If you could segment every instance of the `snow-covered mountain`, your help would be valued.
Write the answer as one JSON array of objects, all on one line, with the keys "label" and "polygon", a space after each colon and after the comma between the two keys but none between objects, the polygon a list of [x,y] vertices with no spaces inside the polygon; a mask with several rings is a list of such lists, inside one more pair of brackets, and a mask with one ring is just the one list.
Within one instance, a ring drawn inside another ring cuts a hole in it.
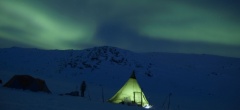
[{"label": "snow-covered mountain", "polygon": [[[105,46],[82,50],[50,50],[30,49],[14,47],[10,48],[0,49],[0,78],[5,82],[11,78],[14,74],[29,74],[35,77],[41,78],[45,80],[50,90],[55,94],[65,93],[74,90],[78,90],[79,86],[84,79],[87,83],[89,96],[91,96],[91,100],[97,102],[102,102],[102,97],[101,92],[104,88],[104,96],[106,100],[112,96],[123,85],[130,75],[133,70],[135,70],[138,81],[151,105],[153,105],[153,109],[161,109],[166,97],[169,93],[173,94],[171,98],[171,109],[174,110],[225,110],[227,109],[236,110],[240,109],[239,101],[240,103],[240,58],[233,58],[209,55],[186,54],[172,53],[136,53],[118,48]],[[3,100],[9,100],[6,96]],[[9,92],[3,92],[3,95],[7,93]],[[0,103],[3,105],[6,103]]]}]

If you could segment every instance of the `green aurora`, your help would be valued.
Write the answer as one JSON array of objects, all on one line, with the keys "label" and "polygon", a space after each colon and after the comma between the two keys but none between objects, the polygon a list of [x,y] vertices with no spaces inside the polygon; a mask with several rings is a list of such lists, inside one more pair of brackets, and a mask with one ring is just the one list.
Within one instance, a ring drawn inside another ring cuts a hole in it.
[{"label": "green aurora", "polygon": [[0,0],[0,48],[5,48],[14,46],[47,49],[82,49],[96,46],[109,45],[134,51],[145,52],[168,52],[187,53],[210,54],[235,57],[240,57],[240,13],[239,8],[240,3],[236,0],[221,0],[217,1],[211,0],[184,0],[180,2],[179,0],[173,0],[169,1],[165,0]]}]

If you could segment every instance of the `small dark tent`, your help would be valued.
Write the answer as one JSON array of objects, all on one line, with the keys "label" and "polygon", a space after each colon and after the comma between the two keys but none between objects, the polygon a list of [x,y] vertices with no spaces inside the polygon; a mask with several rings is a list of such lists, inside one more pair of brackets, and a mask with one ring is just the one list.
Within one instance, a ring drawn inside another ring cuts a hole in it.
[{"label": "small dark tent", "polygon": [[33,76],[25,75],[17,75],[13,76],[5,85],[2,86],[6,87],[20,89],[26,90],[30,90],[36,92],[40,91],[44,92],[51,93],[47,86],[46,85],[45,81],[37,78],[31,77]]}]

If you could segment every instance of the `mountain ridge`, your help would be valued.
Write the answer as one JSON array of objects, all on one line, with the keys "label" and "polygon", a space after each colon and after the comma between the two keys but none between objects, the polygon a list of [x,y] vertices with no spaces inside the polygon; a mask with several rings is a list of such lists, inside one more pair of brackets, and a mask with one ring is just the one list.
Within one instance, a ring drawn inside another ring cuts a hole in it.
[{"label": "mountain ridge", "polygon": [[[65,68],[69,68],[81,70],[84,69],[88,69],[92,71],[99,69],[99,65],[103,63],[109,63],[109,65],[116,65],[127,66],[133,70],[135,69],[144,68],[146,69],[145,73],[149,76],[152,76],[150,68],[154,64],[153,62],[157,61],[157,64],[159,60],[166,61],[174,63],[176,61],[184,61],[184,59],[186,59],[190,58],[194,60],[198,61],[211,58],[212,59],[228,59],[235,60],[233,59],[239,60],[239,58],[225,57],[212,55],[198,54],[192,54],[170,53],[158,53],[160,52],[137,53],[130,51],[114,47],[108,46],[101,46],[99,47],[95,47],[87,49],[79,50],[45,50],[33,48],[22,48],[16,47],[0,49],[0,57],[6,59],[13,59],[16,61],[21,59],[25,59],[25,61],[26,62],[30,62],[30,60],[37,60],[37,58],[41,58],[45,57],[46,61],[47,60],[55,59],[55,62],[58,62],[57,67],[59,69],[54,71],[62,72]],[[35,58],[27,57],[27,56],[32,54]],[[27,59],[31,59],[28,61],[26,61]],[[190,62],[186,60],[185,60],[185,62]],[[48,61],[46,65],[50,63]],[[20,57],[18,58],[15,57]]]}]

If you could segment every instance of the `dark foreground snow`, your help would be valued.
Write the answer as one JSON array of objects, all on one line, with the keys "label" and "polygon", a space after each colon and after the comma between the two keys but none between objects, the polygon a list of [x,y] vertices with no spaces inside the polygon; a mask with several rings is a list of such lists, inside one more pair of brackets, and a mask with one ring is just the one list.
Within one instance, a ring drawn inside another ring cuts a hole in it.
[{"label": "dark foreground snow", "polygon": [[141,107],[133,106],[120,105],[97,101],[90,101],[89,99],[80,97],[66,96],[61,96],[53,94],[42,93],[38,93],[27,91],[11,89],[7,89],[2,87],[0,89],[0,109],[3,110],[139,110],[143,109]]}]

